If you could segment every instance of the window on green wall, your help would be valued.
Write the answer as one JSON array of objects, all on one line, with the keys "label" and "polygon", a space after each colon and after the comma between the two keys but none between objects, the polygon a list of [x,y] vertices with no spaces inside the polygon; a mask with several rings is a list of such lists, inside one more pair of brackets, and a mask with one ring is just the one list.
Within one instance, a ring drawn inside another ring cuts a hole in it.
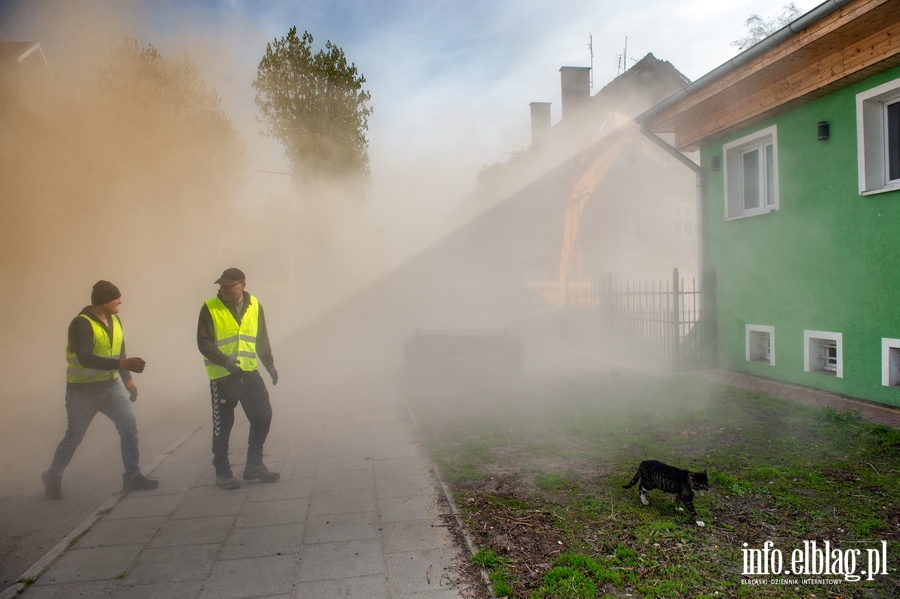
[{"label": "window on green wall", "polygon": [[773,126],[731,142],[722,146],[725,159],[725,218],[735,218],[766,214],[778,208],[777,139],[777,129]]},{"label": "window on green wall", "polygon": [[885,134],[886,144],[886,171],[888,174],[888,183],[893,184],[900,184],[900,98],[885,104],[885,114],[886,130]]},{"label": "window on green wall", "polygon": [[861,195],[867,195],[900,189],[900,80],[895,80],[856,95],[857,107],[857,124],[859,191]]}]

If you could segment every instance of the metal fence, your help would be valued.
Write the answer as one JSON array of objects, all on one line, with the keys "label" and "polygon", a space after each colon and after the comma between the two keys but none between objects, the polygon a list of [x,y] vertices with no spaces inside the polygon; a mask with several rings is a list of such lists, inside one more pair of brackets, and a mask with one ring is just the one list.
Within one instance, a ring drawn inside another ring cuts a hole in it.
[{"label": "metal fence", "polygon": [[614,280],[610,277],[605,281],[597,283],[573,282],[566,283],[566,313],[571,332],[579,339],[592,341],[591,348],[610,360],[667,372],[678,372],[712,367],[715,361],[714,280],[711,273],[705,277],[703,290],[696,280],[685,282],[674,268],[672,279],[656,281]]}]

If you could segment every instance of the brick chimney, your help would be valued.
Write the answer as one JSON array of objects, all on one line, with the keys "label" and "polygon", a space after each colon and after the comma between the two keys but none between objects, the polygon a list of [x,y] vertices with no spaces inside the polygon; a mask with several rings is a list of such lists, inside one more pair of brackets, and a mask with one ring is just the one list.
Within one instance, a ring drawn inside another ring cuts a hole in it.
[{"label": "brick chimney", "polygon": [[565,120],[578,112],[586,105],[590,98],[590,67],[560,67],[561,79],[562,113],[562,119]]},{"label": "brick chimney", "polygon": [[532,147],[539,147],[544,143],[549,135],[551,128],[551,114],[550,109],[551,103],[547,102],[530,102],[531,114]]}]

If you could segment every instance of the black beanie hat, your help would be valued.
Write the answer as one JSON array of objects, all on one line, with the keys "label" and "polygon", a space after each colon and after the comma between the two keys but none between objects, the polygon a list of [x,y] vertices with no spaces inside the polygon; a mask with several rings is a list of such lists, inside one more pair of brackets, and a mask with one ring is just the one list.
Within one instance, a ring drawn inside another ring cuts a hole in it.
[{"label": "black beanie hat", "polygon": [[93,286],[91,296],[91,303],[94,305],[98,305],[107,303],[121,297],[121,294],[118,288],[110,282],[104,280],[100,280]]}]

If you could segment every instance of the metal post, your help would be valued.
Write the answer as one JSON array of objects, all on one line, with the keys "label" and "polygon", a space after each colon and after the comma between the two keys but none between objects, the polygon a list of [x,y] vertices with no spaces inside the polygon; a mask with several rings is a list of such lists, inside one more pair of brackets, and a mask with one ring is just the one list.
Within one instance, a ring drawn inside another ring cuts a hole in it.
[{"label": "metal post", "polygon": [[680,334],[679,310],[680,302],[680,296],[679,273],[677,267],[673,271],[673,307],[672,320],[673,326],[672,367],[672,371],[676,373],[680,371],[680,342],[679,338]]},{"label": "metal post", "polygon": [[705,326],[704,337],[704,341],[707,347],[705,353],[707,357],[705,368],[713,368],[717,366],[718,359],[717,352],[717,280],[715,268],[708,268],[704,278],[703,291],[702,318]]}]

